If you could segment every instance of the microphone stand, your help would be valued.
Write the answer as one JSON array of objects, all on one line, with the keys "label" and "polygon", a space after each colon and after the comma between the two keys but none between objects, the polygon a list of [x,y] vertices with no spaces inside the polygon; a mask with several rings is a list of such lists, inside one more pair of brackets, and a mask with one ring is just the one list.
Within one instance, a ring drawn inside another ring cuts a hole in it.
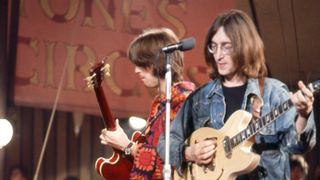
[{"label": "microphone stand", "polygon": [[166,65],[166,72],[165,76],[166,84],[166,105],[165,109],[166,109],[165,129],[165,164],[163,170],[163,175],[165,180],[171,180],[171,175],[170,156],[170,113],[171,107],[171,90],[172,78],[171,65],[171,61],[170,57],[171,53],[165,53]]}]

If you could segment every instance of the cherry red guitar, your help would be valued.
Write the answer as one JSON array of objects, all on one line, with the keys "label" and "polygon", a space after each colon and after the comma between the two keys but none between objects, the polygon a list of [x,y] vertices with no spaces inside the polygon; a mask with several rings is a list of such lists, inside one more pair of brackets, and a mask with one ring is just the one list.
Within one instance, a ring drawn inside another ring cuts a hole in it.
[{"label": "cherry red guitar", "polygon": [[[86,78],[88,87],[94,89],[103,118],[105,126],[109,131],[113,131],[116,129],[115,120],[110,110],[106,97],[102,88],[101,83],[105,76],[110,76],[109,65],[110,64],[106,64],[102,61],[93,67],[90,71],[90,76]],[[133,165],[133,161],[132,157],[128,157],[123,154],[122,151],[113,148],[113,155],[108,159],[101,157],[96,160],[95,167],[96,171],[104,178],[108,180],[112,179],[127,180],[129,179],[129,174],[131,170]],[[136,141],[141,137],[141,133],[137,131],[132,136],[131,140]]]}]

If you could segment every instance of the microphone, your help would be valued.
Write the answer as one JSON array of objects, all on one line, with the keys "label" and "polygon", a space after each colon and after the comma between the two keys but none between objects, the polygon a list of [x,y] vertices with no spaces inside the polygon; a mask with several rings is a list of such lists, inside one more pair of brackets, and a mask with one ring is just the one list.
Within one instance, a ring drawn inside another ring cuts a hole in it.
[{"label": "microphone", "polygon": [[169,53],[175,51],[175,50],[186,51],[191,49],[194,48],[195,44],[195,39],[193,37],[189,37],[189,38],[184,39],[177,43],[166,46],[161,49],[164,53]]}]

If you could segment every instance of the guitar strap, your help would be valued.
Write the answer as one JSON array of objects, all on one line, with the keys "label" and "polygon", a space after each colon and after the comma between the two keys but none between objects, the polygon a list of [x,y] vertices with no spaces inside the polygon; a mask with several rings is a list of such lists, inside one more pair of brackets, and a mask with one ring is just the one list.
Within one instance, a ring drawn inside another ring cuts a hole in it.
[{"label": "guitar strap", "polygon": [[[252,106],[252,111],[253,119],[257,119],[260,118],[261,112],[261,108],[263,105],[264,88],[265,78],[263,77],[258,79],[260,94],[261,99],[257,96],[253,96],[251,100]],[[253,170],[253,171],[248,174],[248,177],[244,177],[251,180],[252,179],[262,179],[266,177],[267,175],[267,170],[263,167],[259,165]],[[254,143],[252,149],[259,154],[261,154],[263,150],[262,148],[268,149],[266,148],[261,146],[261,144],[260,143],[259,145]],[[270,144],[267,144],[268,148],[269,148]],[[262,144],[262,145],[266,145],[264,144]]]},{"label": "guitar strap", "polygon": [[156,119],[165,111],[165,107],[163,107],[163,108],[159,110],[155,116],[151,119],[143,129],[142,131],[141,129],[141,135],[145,135],[150,129],[150,128],[153,124]]},{"label": "guitar strap", "polygon": [[259,83],[260,94],[263,99],[264,93],[264,88],[265,78],[263,77],[258,79]]}]

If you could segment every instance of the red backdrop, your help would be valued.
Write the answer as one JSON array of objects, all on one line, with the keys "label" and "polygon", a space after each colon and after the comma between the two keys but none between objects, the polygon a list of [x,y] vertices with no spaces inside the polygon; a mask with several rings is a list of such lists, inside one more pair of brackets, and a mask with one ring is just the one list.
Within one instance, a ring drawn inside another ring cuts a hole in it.
[{"label": "red backdrop", "polygon": [[97,62],[103,58],[111,65],[111,76],[102,83],[110,106],[116,117],[125,117],[133,115],[146,116],[149,110],[150,103],[152,98],[151,91],[144,87],[134,72],[134,68],[126,58],[126,48],[133,38],[144,29],[150,27],[168,27],[175,31],[180,38],[192,36],[196,38],[196,47],[191,51],[185,52],[185,76],[187,80],[191,80],[198,84],[205,82],[208,78],[202,53],[204,38],[208,28],[215,17],[221,11],[235,7],[235,0],[190,0],[186,1],[172,0],[111,0],[107,1],[97,0],[57,0],[53,1],[45,0],[22,1],[20,15],[18,49],[16,68],[15,95],[15,103],[20,105],[52,108],[62,76],[63,68],[66,63],[66,72],[62,89],[57,108],[66,111],[78,111],[93,114],[99,113],[98,104],[93,91],[89,91],[84,80],[88,75],[89,69]]}]

